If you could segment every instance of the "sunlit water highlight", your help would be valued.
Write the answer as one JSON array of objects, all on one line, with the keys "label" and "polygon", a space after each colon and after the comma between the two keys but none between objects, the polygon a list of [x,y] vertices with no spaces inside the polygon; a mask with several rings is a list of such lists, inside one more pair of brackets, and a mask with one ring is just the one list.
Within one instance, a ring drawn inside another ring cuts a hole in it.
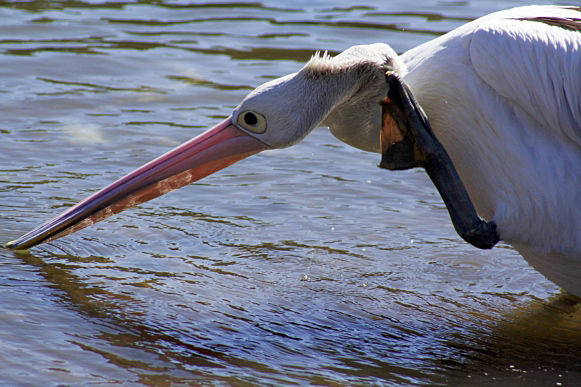
[{"label": "sunlit water highlight", "polygon": [[[43,386],[317,385],[334,386],[405,385],[523,386],[578,385],[581,378],[581,311],[506,245],[485,253],[466,245],[454,232],[443,203],[423,171],[388,172],[375,168],[379,158],[339,143],[324,129],[318,129],[297,147],[259,154],[204,180],[66,238],[22,254],[0,249],[0,385]],[[414,3],[370,1],[355,6],[334,2],[195,3],[179,2],[0,2],[0,140],[0,243],[12,240],[73,203],[223,119],[251,89],[268,80],[298,70],[316,49],[337,53],[354,44],[387,42],[399,53],[492,11],[528,3],[524,1],[424,1]]]}]

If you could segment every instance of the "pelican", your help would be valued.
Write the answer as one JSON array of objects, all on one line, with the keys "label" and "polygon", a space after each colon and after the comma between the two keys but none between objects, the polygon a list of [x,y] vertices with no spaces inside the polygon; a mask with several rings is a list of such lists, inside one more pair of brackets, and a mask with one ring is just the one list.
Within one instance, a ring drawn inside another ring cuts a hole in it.
[{"label": "pelican", "polygon": [[557,285],[581,297],[581,12],[579,7],[527,6],[494,13],[476,20],[398,56],[388,45],[382,43],[352,47],[334,57],[318,53],[298,72],[266,83],[249,94],[226,120],[206,132],[143,166],[7,245],[11,249],[23,249],[67,235],[119,212],[193,182],[263,150],[289,147],[299,142],[317,126],[327,126],[336,138],[359,149],[383,154],[380,166],[388,169],[425,168],[442,195],[458,233],[476,247],[491,248],[499,239],[510,244],[536,269]]}]

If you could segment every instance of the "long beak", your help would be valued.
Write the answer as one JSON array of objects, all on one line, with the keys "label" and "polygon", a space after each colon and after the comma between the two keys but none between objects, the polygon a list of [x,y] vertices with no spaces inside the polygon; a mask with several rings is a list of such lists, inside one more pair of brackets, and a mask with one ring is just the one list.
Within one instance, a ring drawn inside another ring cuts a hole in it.
[{"label": "long beak", "polygon": [[9,242],[6,247],[13,249],[27,249],[43,242],[51,241],[82,229],[127,209],[172,191],[209,175],[251,155],[255,154],[267,148],[265,144],[242,131],[232,124],[230,117],[220,124],[141,167],[84,200],[16,240]]}]

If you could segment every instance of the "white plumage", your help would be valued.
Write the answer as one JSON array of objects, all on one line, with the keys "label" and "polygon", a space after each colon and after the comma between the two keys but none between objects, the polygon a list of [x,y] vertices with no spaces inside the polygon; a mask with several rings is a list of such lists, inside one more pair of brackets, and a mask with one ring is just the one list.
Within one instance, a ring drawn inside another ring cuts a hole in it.
[{"label": "white plumage", "polygon": [[[578,7],[530,6],[490,14],[413,49],[398,57],[389,46],[382,44],[353,47],[334,58],[316,56],[299,72],[261,86],[243,101],[233,116],[235,121],[237,112],[251,110],[263,113],[274,130],[259,139],[275,148],[291,145],[306,135],[315,125],[313,121],[326,125],[337,138],[360,149],[378,152],[380,121],[375,102],[385,94],[380,68],[387,62],[402,75],[427,114],[436,135],[450,155],[479,214],[496,223],[501,239],[512,244],[528,262],[548,278],[571,292],[581,296],[581,92],[581,31],[581,12]],[[306,126],[297,126],[284,121],[293,117]],[[288,143],[281,136],[297,136]]]},{"label": "white plumage", "polygon": [[398,56],[389,46],[382,44],[353,47],[335,57],[316,55],[300,72],[263,84],[242,101],[230,118],[203,134],[135,171],[10,244],[10,248],[27,248],[68,234],[113,214],[194,181],[266,148],[283,148],[297,143],[318,125],[327,125],[337,138],[355,147],[374,152],[381,152],[379,133],[382,127],[382,111],[378,101],[384,99],[387,91],[386,66],[405,80],[428,117],[434,132],[450,156],[480,216],[495,223],[501,239],[512,244],[530,264],[561,287],[581,297],[581,33],[581,9],[572,7],[531,6],[490,14]]},{"label": "white plumage", "polygon": [[544,6],[531,6],[491,14],[405,53],[401,58],[409,69],[405,78],[428,116],[436,134],[450,155],[479,213],[497,224],[501,239],[512,244],[530,264],[554,282],[577,295],[581,293],[581,32],[557,26],[559,18],[581,26],[581,13],[579,9]]}]

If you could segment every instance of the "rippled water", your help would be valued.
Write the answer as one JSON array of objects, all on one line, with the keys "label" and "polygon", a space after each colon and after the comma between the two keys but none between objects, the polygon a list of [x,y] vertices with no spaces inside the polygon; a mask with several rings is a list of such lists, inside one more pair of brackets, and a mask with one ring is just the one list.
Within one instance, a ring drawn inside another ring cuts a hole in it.
[{"label": "rippled water", "polygon": [[[380,159],[337,142],[325,129],[318,129],[297,147],[259,154],[204,180],[63,239],[20,254],[0,248],[0,383],[4,386],[163,386],[202,385],[231,386],[270,385],[372,386],[410,385],[523,386],[578,385],[581,378],[581,311],[505,244],[485,253],[466,245],[454,232],[443,204],[423,171],[389,172],[375,168]],[[529,3],[525,1],[365,1],[354,6],[347,2],[275,1],[252,3],[0,1],[0,243],[5,243],[140,165],[222,120],[254,86],[297,70],[317,49],[337,53],[352,45],[383,41],[400,53],[491,11]]]}]

